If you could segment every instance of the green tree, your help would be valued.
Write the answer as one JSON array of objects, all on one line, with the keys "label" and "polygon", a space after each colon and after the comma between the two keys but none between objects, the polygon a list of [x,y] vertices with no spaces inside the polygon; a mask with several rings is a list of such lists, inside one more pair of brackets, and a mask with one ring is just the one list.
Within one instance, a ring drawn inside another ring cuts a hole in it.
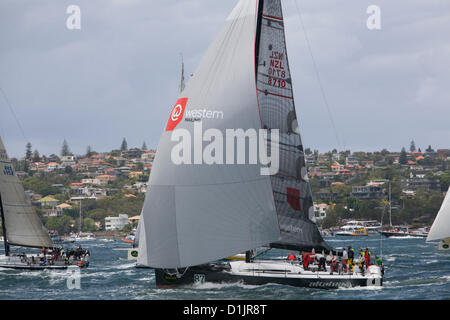
[{"label": "green tree", "polygon": [[39,154],[38,150],[35,150],[33,154],[33,159],[32,157],[33,162],[40,162],[41,160],[40,154]]},{"label": "green tree", "polygon": [[88,158],[92,156],[93,154],[92,149],[90,145],[88,145],[87,148],[86,153],[86,157]]},{"label": "green tree", "polygon": [[38,176],[35,176],[24,179],[22,182],[25,188],[33,191],[43,196],[52,195],[59,193],[59,189],[52,187],[52,184]]},{"label": "green tree", "polygon": [[128,149],[127,144],[127,142],[125,138],[123,138],[120,149],[122,151],[126,151]]},{"label": "green tree", "polygon": [[447,191],[450,185],[450,172],[446,172],[439,176],[439,180],[441,188],[441,191]]},{"label": "green tree", "polygon": [[64,169],[64,173],[70,175],[73,173],[73,168],[70,166],[66,166]]},{"label": "green tree", "polygon": [[62,148],[61,153],[62,156],[66,156],[71,155],[71,153],[67,142],[66,139],[64,139]]},{"label": "green tree", "polygon": [[400,154],[399,161],[400,164],[407,164],[407,156],[405,148],[403,147]]},{"label": "green tree", "polygon": [[70,233],[73,229],[72,226],[74,222],[69,216],[65,215],[61,216],[63,217],[52,217],[48,218],[45,224],[46,228],[49,230],[56,230],[61,235]]},{"label": "green tree", "polygon": [[60,229],[57,231],[61,234],[67,234],[73,231],[74,220],[70,217],[66,215],[64,215],[60,218]]},{"label": "green tree", "polygon": [[25,158],[26,160],[31,161],[32,159],[32,146],[30,142],[29,141],[26,145],[26,149]]},{"label": "green tree", "polygon": [[414,140],[412,140],[410,144],[410,152],[412,152],[416,151],[416,148]]},{"label": "green tree", "polygon": [[96,230],[95,221],[91,218],[85,218],[83,221],[82,231],[88,232],[92,232]]},{"label": "green tree", "polygon": [[123,227],[122,231],[125,232],[129,233],[133,229],[133,225],[129,223]]}]

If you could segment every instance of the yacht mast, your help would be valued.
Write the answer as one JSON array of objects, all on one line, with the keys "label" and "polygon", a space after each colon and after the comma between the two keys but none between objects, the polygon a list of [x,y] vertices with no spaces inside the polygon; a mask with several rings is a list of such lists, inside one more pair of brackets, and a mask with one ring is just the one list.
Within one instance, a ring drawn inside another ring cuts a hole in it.
[{"label": "yacht mast", "polygon": [[180,85],[179,89],[180,95],[182,93],[185,87],[184,69],[184,65],[183,56],[181,53],[182,67],[181,74]]},{"label": "yacht mast", "polygon": [[82,201],[80,198],[80,209],[79,207],[80,215],[79,230],[79,236],[81,237],[82,220],[82,218],[81,207]]},{"label": "yacht mast", "polygon": [[390,227],[392,227],[392,213],[391,198],[391,183],[389,180],[389,211],[390,223]]}]

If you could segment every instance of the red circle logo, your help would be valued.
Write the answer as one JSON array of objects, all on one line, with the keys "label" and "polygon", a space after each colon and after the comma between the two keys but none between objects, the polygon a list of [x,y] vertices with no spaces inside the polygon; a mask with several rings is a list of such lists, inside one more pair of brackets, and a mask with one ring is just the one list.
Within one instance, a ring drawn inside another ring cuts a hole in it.
[{"label": "red circle logo", "polygon": [[184,114],[184,112],[188,99],[189,98],[181,98],[179,99],[178,99],[170,114],[170,116],[166,127],[166,131],[172,131],[178,124],[182,119]]}]

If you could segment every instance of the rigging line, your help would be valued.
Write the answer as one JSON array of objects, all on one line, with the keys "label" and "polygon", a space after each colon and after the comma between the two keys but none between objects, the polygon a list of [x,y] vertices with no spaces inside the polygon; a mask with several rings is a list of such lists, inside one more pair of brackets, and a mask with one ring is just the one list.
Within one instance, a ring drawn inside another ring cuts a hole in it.
[{"label": "rigging line", "polygon": [[305,38],[309,53],[311,57],[313,64],[314,69],[320,89],[322,97],[328,113],[336,138],[338,144],[340,149],[342,150],[342,146],[339,137],[334,121],[332,115],[328,101],[326,97],[324,88],[318,69],[311,47],[303,21],[298,5],[297,0],[292,0],[295,4],[300,22]]},{"label": "rigging line", "polygon": [[0,87],[0,91],[2,92],[4,99],[14,117],[17,124],[20,130],[22,135],[27,142],[29,141],[26,136],[22,127],[18,119],[10,102],[5,92],[2,87]]}]

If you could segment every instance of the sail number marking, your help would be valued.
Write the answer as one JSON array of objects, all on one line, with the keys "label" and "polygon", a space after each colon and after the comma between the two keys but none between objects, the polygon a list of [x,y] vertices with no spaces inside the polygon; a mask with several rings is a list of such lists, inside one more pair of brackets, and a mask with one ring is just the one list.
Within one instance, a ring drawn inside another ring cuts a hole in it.
[{"label": "sail number marking", "polygon": [[271,51],[269,68],[268,69],[268,75],[269,75],[267,84],[274,87],[282,88],[286,88],[286,81],[283,79],[286,78],[286,72],[284,66],[284,62],[283,62],[285,55],[282,53],[275,51]]},{"label": "sail number marking", "polygon": [[5,166],[3,170],[3,174],[5,175],[14,176],[14,172],[11,166]]}]

